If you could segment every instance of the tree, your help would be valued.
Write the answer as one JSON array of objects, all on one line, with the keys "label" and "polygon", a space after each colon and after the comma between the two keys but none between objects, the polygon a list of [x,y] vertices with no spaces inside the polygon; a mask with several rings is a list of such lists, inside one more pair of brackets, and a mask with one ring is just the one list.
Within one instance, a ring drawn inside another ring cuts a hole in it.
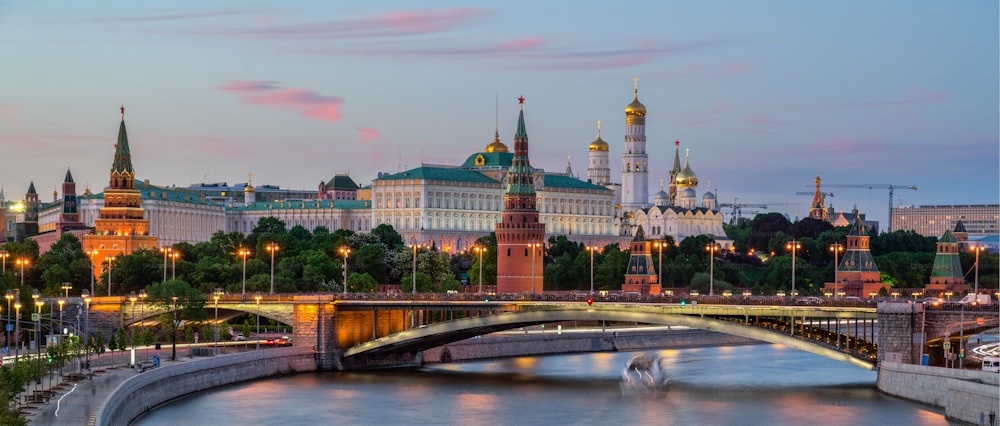
[{"label": "tree", "polygon": [[758,214],[750,223],[750,232],[748,240],[749,246],[758,251],[767,250],[770,242],[778,233],[788,234],[790,229],[791,224],[788,219],[779,213]]},{"label": "tree", "polygon": [[347,280],[349,291],[363,293],[378,291],[378,283],[372,276],[367,273],[360,274],[358,273],[349,273]]},{"label": "tree", "polygon": [[401,236],[394,229],[391,225],[385,224],[380,224],[369,233],[376,237],[380,243],[384,244],[388,248],[395,249],[404,247],[404,242]]},{"label": "tree", "polygon": [[207,318],[207,314],[204,309],[206,297],[204,293],[192,287],[187,283],[181,280],[169,280],[162,283],[156,283],[147,287],[148,302],[156,306],[171,311],[166,316],[164,324],[169,324],[167,328],[170,332],[172,347],[171,359],[176,361],[176,353],[177,331],[181,320],[201,320]]}]

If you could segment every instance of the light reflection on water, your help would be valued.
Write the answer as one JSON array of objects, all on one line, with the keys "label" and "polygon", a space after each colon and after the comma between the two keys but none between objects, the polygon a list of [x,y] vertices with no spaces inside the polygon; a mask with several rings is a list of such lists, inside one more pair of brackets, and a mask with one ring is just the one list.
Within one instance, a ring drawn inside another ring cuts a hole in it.
[{"label": "light reflection on water", "polygon": [[524,358],[438,365],[419,369],[353,373],[321,373],[300,375],[230,386],[172,403],[144,418],[137,424],[174,426],[216,424],[292,425],[305,424],[622,424],[733,425],[750,424],[787,425],[810,424],[837,425],[899,424],[914,425],[947,424],[942,414],[927,407],[881,395],[874,390],[875,372],[778,345],[650,351],[668,359],[670,384],[664,397],[623,397],[618,383],[622,368],[634,353],[606,353]]}]

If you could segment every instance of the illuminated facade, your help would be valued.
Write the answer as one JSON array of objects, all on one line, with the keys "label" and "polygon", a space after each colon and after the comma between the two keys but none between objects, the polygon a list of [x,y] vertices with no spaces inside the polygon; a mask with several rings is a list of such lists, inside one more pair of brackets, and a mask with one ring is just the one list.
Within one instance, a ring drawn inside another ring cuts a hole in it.
[{"label": "illuminated facade", "polygon": [[923,236],[936,237],[942,235],[945,231],[953,229],[959,221],[963,223],[969,237],[997,236],[1000,231],[1000,204],[981,205],[939,205],[917,206],[903,206],[890,209],[892,229],[888,232],[899,230],[911,230]]}]

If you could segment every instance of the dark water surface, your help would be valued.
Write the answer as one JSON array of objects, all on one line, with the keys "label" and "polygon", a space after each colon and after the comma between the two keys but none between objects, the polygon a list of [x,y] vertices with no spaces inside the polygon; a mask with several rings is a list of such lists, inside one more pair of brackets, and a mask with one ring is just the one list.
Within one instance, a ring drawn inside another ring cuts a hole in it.
[{"label": "dark water surface", "polygon": [[619,384],[622,370],[634,353],[604,353],[522,358],[438,365],[420,369],[354,373],[314,373],[228,386],[180,400],[159,409],[137,422],[142,426],[227,425],[429,424],[502,425],[568,424],[585,425],[947,425],[942,412],[926,406],[885,396],[874,389],[877,373],[779,345],[754,345],[749,346],[647,351],[665,358],[670,381],[665,394],[658,396],[623,395]]}]

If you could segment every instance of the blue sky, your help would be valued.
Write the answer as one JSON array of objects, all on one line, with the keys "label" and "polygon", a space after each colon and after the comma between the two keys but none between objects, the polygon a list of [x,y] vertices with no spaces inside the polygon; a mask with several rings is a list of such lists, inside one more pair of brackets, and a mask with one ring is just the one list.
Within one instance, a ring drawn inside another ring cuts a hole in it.
[{"label": "blue sky", "polygon": [[[309,190],[338,172],[367,184],[379,171],[394,172],[421,164],[457,164],[490,142],[498,119],[501,139],[511,147],[519,96],[523,96],[533,166],[563,172],[570,156],[574,172],[586,179],[587,146],[596,136],[596,121],[602,120],[602,138],[610,143],[613,181],[619,181],[624,135],[624,107],[632,100],[632,77],[639,77],[639,98],[646,106],[651,193],[671,168],[674,140],[688,150],[703,193],[710,180],[723,202],[771,204],[770,210],[806,216],[809,198],[794,193],[809,190],[818,171],[826,184],[914,184],[919,190],[895,192],[904,205],[997,203],[1000,186],[998,2],[882,1],[809,2],[773,1],[663,1],[345,2],[65,1],[0,3],[0,180],[9,198],[21,198],[32,178],[46,202],[69,166],[79,185],[99,191],[107,184],[119,119],[119,106],[124,104],[134,165],[139,176],[154,184],[186,186],[196,182],[244,182],[251,171],[255,182]],[[837,210],[856,206],[885,225],[889,198],[884,190],[830,189]]]}]

